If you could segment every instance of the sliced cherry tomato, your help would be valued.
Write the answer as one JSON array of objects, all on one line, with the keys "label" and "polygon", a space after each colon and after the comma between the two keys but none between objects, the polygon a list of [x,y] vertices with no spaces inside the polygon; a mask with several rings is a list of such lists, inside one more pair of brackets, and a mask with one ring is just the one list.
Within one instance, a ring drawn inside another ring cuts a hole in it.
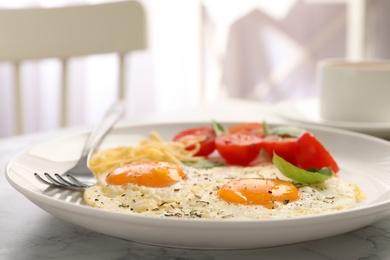
[{"label": "sliced cherry tomato", "polygon": [[[206,156],[212,153],[215,149],[215,143],[214,145],[215,137],[215,133],[213,129],[209,127],[201,127],[197,128],[193,128],[185,130],[182,131],[175,136],[174,135],[173,141],[177,141],[186,136],[191,136],[189,135],[196,136],[203,135],[205,136],[205,140],[200,142],[200,150],[194,155],[197,156]],[[187,150],[191,150],[195,148],[196,147],[192,145],[188,147],[186,147]]]},{"label": "sliced cherry tomato", "polygon": [[336,173],[339,171],[339,167],[334,159],[326,149],[320,142],[318,139],[311,134],[306,132],[300,136],[297,141],[295,152],[295,157],[297,161],[298,166],[304,169],[315,168],[331,167],[334,173]]},{"label": "sliced cherry tomato", "polygon": [[263,139],[262,146],[265,151],[270,157],[272,160],[274,153],[283,158],[285,160],[294,165],[296,165],[295,150],[296,145],[297,141],[297,138],[293,137],[282,137],[278,136],[274,135],[276,136],[269,136]]},{"label": "sliced cherry tomato", "polygon": [[231,134],[241,134],[254,135],[262,138],[263,137],[265,136],[264,132],[264,128],[262,124],[258,123],[244,123],[236,125],[235,125],[229,128],[228,131]]},{"label": "sliced cherry tomato", "polygon": [[249,164],[256,159],[261,149],[261,143],[262,139],[258,137],[253,135],[237,134],[222,134],[224,135],[217,136],[215,140],[215,146],[219,153],[222,157],[228,164],[245,166]]}]

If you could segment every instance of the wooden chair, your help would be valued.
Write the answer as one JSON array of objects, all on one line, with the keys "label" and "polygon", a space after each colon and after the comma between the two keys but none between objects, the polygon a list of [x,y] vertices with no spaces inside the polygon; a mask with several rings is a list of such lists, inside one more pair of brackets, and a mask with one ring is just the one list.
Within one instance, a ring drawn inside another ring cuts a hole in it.
[{"label": "wooden chair", "polygon": [[23,89],[21,85],[20,72],[21,62],[28,60],[36,60],[50,58],[59,58],[62,64],[61,97],[59,104],[61,113],[60,118],[61,126],[67,125],[67,115],[69,103],[67,93],[68,77],[67,64],[70,58],[105,53],[117,53],[119,57],[119,67],[118,98],[122,100],[125,96],[125,64],[124,59],[127,54],[132,51],[146,48],[146,23],[145,12],[142,6],[136,1],[126,1],[94,5],[86,5],[55,8],[4,9],[0,11],[0,62],[11,62],[14,68],[15,109],[16,113],[15,120],[16,127],[19,134],[24,132],[24,121],[22,95]]}]

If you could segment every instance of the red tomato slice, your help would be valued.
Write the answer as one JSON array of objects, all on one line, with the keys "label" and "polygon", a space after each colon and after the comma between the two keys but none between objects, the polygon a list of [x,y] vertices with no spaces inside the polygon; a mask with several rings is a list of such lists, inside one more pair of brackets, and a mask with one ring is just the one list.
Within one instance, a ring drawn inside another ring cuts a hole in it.
[{"label": "red tomato slice", "polygon": [[264,132],[264,128],[262,124],[258,123],[243,123],[241,124],[235,125],[229,128],[228,131],[231,134],[241,134],[254,135],[262,138],[265,136]]},{"label": "red tomato slice", "polygon": [[262,139],[258,137],[253,135],[237,134],[222,134],[224,135],[217,136],[215,140],[215,146],[219,153],[222,157],[228,164],[245,166],[250,164],[258,155],[261,149],[261,143]]},{"label": "red tomato slice", "polygon": [[297,142],[297,138],[291,137],[269,136],[265,138],[264,137],[262,144],[262,146],[265,151],[270,157],[272,160],[274,152],[285,160],[294,165],[296,165],[297,164],[295,156],[295,147]]},{"label": "red tomato slice", "polygon": [[[197,128],[193,128],[185,130],[182,131],[175,136],[174,135],[173,141],[177,141],[186,136],[192,135],[194,136],[205,135],[206,137],[205,141],[200,142],[200,150],[193,156],[206,156],[212,153],[215,149],[215,143],[214,145],[215,137],[215,133],[213,129],[209,127],[201,127]],[[188,150],[191,150],[195,148],[195,146],[190,146],[185,148]]]},{"label": "red tomato slice", "polygon": [[295,152],[295,156],[297,161],[298,166],[304,169],[314,168],[331,167],[334,173],[336,173],[339,171],[339,167],[334,159],[326,149],[320,142],[319,140],[315,138],[312,134],[306,132],[300,136],[297,141]]}]

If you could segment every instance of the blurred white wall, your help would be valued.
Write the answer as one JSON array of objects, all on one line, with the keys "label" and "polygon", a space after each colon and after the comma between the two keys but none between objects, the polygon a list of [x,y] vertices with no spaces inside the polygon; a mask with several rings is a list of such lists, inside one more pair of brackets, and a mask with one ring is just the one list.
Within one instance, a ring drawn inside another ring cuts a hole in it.
[{"label": "blurred white wall", "polygon": [[[149,46],[148,50],[136,52],[128,57],[129,71],[127,117],[140,116],[152,113],[167,113],[204,103],[211,103],[226,97],[238,97],[264,102],[276,102],[286,99],[317,96],[316,77],[316,64],[319,59],[357,55],[363,55],[360,47],[364,45],[364,58],[390,58],[390,36],[386,26],[389,19],[390,0],[234,0],[230,1],[210,0],[141,0],[147,10]],[[115,96],[116,57],[112,55],[100,55],[72,60],[71,65],[72,74],[70,90],[72,94],[71,125],[96,123]],[[58,75],[60,68],[56,60],[47,60],[39,62],[30,62],[23,65],[28,132],[34,132],[55,129],[59,125],[56,106],[59,93]],[[10,67],[3,63],[0,67],[0,137],[15,134],[12,119],[12,80]],[[38,6],[45,8],[75,4],[94,4],[110,0],[0,0],[0,8],[22,8],[30,6]],[[367,27],[362,28],[359,24],[362,14],[367,15]],[[363,32],[368,36],[365,40],[353,40]],[[367,10],[361,6],[370,6]]]}]

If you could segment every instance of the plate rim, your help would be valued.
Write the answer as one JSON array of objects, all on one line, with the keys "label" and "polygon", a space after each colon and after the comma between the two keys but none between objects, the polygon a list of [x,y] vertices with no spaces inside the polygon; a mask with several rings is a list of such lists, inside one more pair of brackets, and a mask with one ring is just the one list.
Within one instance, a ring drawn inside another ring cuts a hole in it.
[{"label": "plate rim", "polygon": [[[226,219],[222,220],[202,219],[186,219],[164,218],[152,216],[144,216],[136,214],[130,214],[119,212],[111,212],[95,208],[85,205],[78,205],[53,198],[39,192],[23,187],[15,181],[12,177],[11,169],[16,160],[22,155],[35,147],[35,145],[22,151],[13,157],[7,164],[5,168],[6,178],[9,183],[19,192],[36,204],[33,200],[37,199],[44,202],[49,201],[51,205],[61,209],[64,207],[71,205],[72,211],[77,214],[76,210],[81,208],[83,214],[89,215],[100,211],[99,216],[109,216],[120,219],[126,218],[130,215],[134,218],[138,220],[140,219],[144,221],[151,222],[157,219],[171,225],[184,224],[190,223],[193,225],[213,225],[213,227],[220,226],[222,227],[232,223],[242,225],[257,225],[261,226],[268,225],[278,225],[282,224],[298,223],[309,220],[314,221],[319,219],[321,221],[333,216],[340,216],[344,218],[348,218],[358,213],[361,216],[372,214],[373,209],[375,214],[383,213],[390,209],[390,197],[388,200],[366,205],[362,207],[345,210],[337,212],[332,212],[320,214],[279,219],[242,220]],[[333,128],[325,126],[317,126],[301,124],[299,126],[306,126],[307,128],[325,131],[330,134],[334,132],[349,135],[355,135],[359,138],[369,139],[374,142],[379,142],[390,147],[390,143],[382,139],[367,135],[346,130]],[[161,125],[177,125],[205,123],[207,121],[203,121],[183,122],[179,121],[158,123],[154,122],[122,125],[117,128],[127,128],[148,126]],[[70,135],[55,138],[39,144],[39,145],[73,137],[83,135],[89,131],[81,131],[81,132]],[[221,121],[221,123],[237,123],[237,121]],[[269,125],[289,125],[285,123],[277,123]]]}]

